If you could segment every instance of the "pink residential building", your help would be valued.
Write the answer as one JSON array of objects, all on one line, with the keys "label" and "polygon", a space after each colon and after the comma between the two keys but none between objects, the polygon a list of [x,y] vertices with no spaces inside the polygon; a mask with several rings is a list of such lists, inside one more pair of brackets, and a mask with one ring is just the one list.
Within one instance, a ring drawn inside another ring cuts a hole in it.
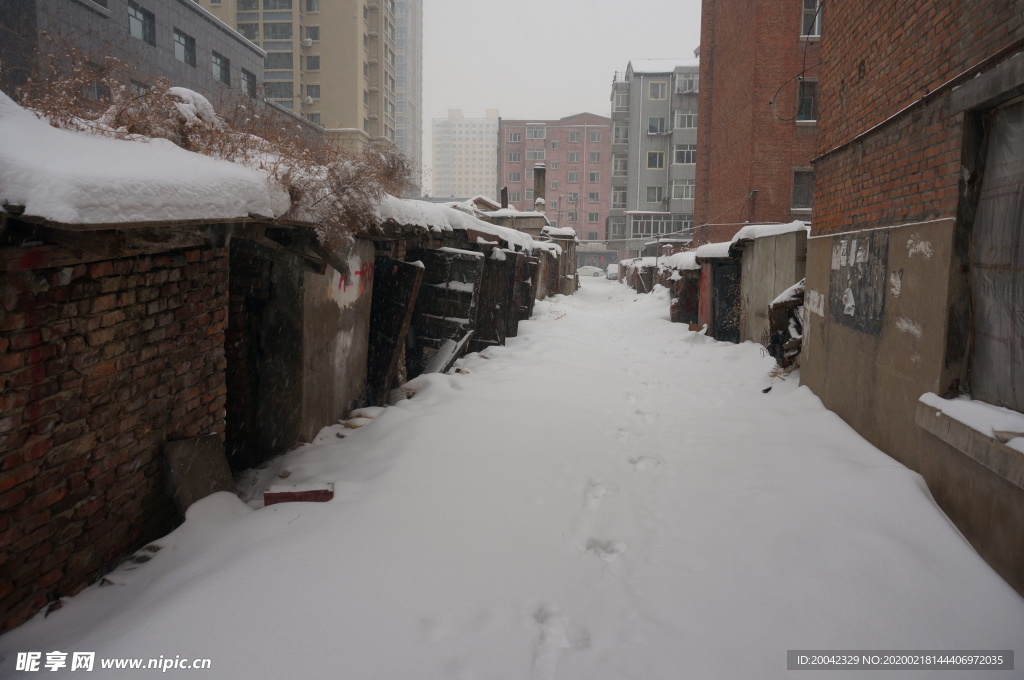
[{"label": "pink residential building", "polygon": [[[496,197],[500,197],[502,188],[508,188],[510,206],[522,211],[543,210],[553,225],[574,228],[581,242],[606,240],[606,223],[610,206],[611,122],[610,118],[588,113],[582,113],[555,120],[521,120],[499,119]],[[547,169],[544,191],[545,205],[535,207],[534,167],[543,163]]]}]

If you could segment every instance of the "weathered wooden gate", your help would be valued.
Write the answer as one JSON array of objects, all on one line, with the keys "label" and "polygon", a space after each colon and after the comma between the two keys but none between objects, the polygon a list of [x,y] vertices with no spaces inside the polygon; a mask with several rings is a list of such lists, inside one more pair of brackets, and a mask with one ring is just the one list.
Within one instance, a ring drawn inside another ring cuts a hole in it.
[{"label": "weathered wooden gate", "polygon": [[740,263],[732,261],[714,262],[713,267],[712,305],[713,315],[710,333],[716,340],[739,343],[740,302]]},{"label": "weathered wooden gate", "polygon": [[404,262],[385,257],[378,257],[375,261],[367,381],[367,403],[374,405],[384,405],[397,376],[425,269],[418,264]]}]

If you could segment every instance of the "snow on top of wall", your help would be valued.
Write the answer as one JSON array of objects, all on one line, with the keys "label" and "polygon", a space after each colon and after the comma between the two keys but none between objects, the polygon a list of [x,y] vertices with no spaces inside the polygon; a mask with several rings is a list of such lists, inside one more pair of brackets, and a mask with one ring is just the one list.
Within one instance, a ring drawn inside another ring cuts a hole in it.
[{"label": "snow on top of wall", "polygon": [[796,299],[804,294],[805,286],[805,279],[802,279],[781,293],[768,305],[769,307],[791,301]]},{"label": "snow on top of wall", "polygon": [[695,67],[699,65],[699,60],[695,58],[683,58],[679,59],[649,59],[631,60],[630,64],[634,73],[672,73],[676,67]]},{"label": "snow on top of wall", "polygon": [[729,249],[733,242],[721,242],[702,245],[693,251],[698,258],[708,259],[729,257]]},{"label": "snow on top of wall", "polygon": [[435,232],[445,232],[470,229],[492,235],[525,249],[535,249],[536,243],[528,234],[506,227],[487,223],[449,205],[409,199],[403,199],[388,195],[378,204],[377,211],[382,221],[389,220],[401,225],[416,226]]},{"label": "snow on top of wall", "polygon": [[742,240],[747,240],[779,235],[793,232],[802,231],[809,232],[810,228],[807,224],[798,220],[790,223],[780,224],[760,224],[748,225],[739,230],[732,238],[733,244]]},{"label": "snow on top of wall", "polygon": [[570,227],[564,227],[560,228],[556,227],[546,226],[541,229],[541,234],[547,236],[554,238],[560,238],[575,239],[577,235],[576,231]]},{"label": "snow on top of wall", "polygon": [[1024,433],[1024,414],[1002,407],[971,399],[965,396],[952,399],[944,399],[931,392],[922,395],[919,400],[926,405],[933,408],[979,432],[989,437],[995,437],[995,432]]},{"label": "snow on top of wall", "polygon": [[0,92],[0,204],[25,206],[24,215],[67,224],[102,224],[236,218],[252,215],[275,217],[284,214],[291,205],[287,193],[263,174],[237,164],[186,151],[163,139],[118,140],[86,133],[54,128]]},{"label": "snow on top of wall", "polygon": [[665,258],[663,261],[665,268],[681,270],[691,270],[700,269],[700,265],[696,261],[696,251],[687,251],[673,254]]}]

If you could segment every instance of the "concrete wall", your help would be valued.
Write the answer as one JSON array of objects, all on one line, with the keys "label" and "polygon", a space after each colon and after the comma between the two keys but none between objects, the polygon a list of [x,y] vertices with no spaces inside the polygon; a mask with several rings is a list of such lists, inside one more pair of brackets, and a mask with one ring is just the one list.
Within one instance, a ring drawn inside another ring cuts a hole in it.
[{"label": "concrete wall", "polygon": [[[1024,491],[933,436],[914,422],[919,398],[925,392],[948,394],[960,376],[959,364],[947,360],[950,309],[959,295],[959,265],[953,251],[954,219],[888,229],[812,238],[808,242],[805,337],[801,356],[802,382],[871,443],[924,476],[932,495],[984,558],[1018,591],[1024,591],[1024,557],[1020,549],[1020,536],[1024,536]],[[877,279],[867,265],[875,258],[883,258],[872,268],[884,274],[883,298],[868,301],[880,306],[877,325],[870,313],[857,319],[858,286],[876,286]],[[886,243],[879,251],[868,250],[868,262],[842,263],[843,241],[848,255],[854,238],[863,243],[868,235]],[[843,301],[846,288],[850,288],[855,306],[851,315]]]},{"label": "concrete wall", "polygon": [[367,361],[375,250],[372,241],[358,239],[348,259],[351,274],[345,277],[329,267],[323,276],[308,272],[304,274],[303,297],[302,407],[299,435],[303,441],[311,441],[320,429],[336,422],[348,411],[363,404],[366,396]]},{"label": "concrete wall", "polygon": [[806,262],[807,239],[805,230],[774,236],[759,238],[745,243],[742,252],[741,296],[742,312],[739,340],[759,343],[768,324],[767,307],[778,295],[804,277]]}]

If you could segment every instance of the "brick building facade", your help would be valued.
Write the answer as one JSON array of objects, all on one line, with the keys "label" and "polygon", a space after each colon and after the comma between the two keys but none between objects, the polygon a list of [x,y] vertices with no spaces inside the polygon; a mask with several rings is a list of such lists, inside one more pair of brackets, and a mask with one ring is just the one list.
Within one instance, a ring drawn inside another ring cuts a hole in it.
[{"label": "brick building facade", "polygon": [[0,581],[0,631],[16,625],[59,597],[78,592],[146,542],[163,535],[180,520],[170,493],[161,443],[213,432],[223,439],[226,396],[224,334],[227,320],[228,260],[225,249],[195,248],[159,254],[61,267],[6,272],[0,279],[0,470],[0,566],[6,577]]},{"label": "brick building facade", "polygon": [[611,201],[610,183],[611,159],[611,122],[609,118],[589,113],[582,113],[555,120],[520,120],[500,119],[498,135],[497,196],[501,188],[508,187],[509,205],[521,211],[535,211],[534,166],[543,162],[546,167],[545,206],[543,210],[553,225],[575,228],[580,241],[597,241],[606,239],[606,223]]},{"label": "brick building facade", "polygon": [[877,447],[923,475],[934,498],[982,556],[1019,592],[1024,591],[1024,463],[1020,454],[989,431],[954,421],[933,406],[934,400],[962,396],[1020,412],[1022,345],[1021,297],[1020,204],[1024,180],[1024,105],[1024,3],[1020,0],[964,0],[953,3],[913,0],[896,11],[866,0],[829,5],[822,37],[821,99],[815,172],[815,216],[807,263],[807,322],[804,330],[803,379],[825,403]]},{"label": "brick building facade", "polygon": [[704,0],[702,9],[695,200],[694,205],[695,240],[702,243],[727,240],[746,223],[786,223],[796,219],[810,221],[814,175],[811,167],[818,125],[817,100],[821,27],[833,18],[822,15],[822,4],[814,0],[770,1]]}]

